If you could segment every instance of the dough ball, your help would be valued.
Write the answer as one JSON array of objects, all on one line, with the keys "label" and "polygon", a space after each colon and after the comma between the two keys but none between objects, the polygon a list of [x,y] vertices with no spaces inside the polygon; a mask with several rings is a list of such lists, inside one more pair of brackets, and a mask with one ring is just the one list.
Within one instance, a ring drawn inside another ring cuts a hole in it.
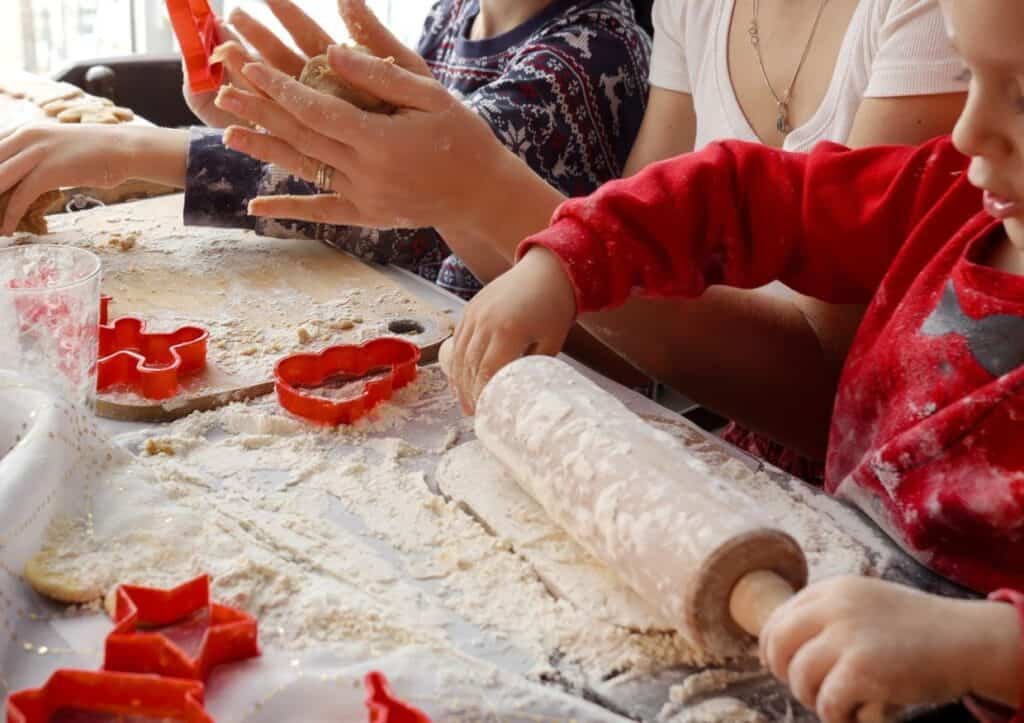
[{"label": "dough ball", "polygon": [[[38,198],[28,209],[17,225],[15,231],[26,232],[37,235],[43,235],[48,233],[48,226],[44,215],[63,195],[58,191],[51,191]],[[6,213],[12,190],[0,195],[0,219]]]},{"label": "dough ball", "polygon": [[[301,83],[316,90],[341,99],[369,112],[384,114],[389,114],[395,112],[395,107],[369,94],[354,88],[337,76],[331,68],[326,55],[318,55],[308,61],[299,78]],[[370,51],[363,46],[353,45],[352,49],[370,55]]]}]

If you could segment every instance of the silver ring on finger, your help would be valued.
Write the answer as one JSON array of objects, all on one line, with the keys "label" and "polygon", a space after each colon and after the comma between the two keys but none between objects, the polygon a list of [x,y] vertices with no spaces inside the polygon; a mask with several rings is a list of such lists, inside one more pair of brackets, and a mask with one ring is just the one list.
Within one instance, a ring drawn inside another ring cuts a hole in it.
[{"label": "silver ring on finger", "polygon": [[318,189],[323,192],[331,192],[331,188],[334,172],[334,168],[326,164],[321,163],[316,172],[315,184]]}]

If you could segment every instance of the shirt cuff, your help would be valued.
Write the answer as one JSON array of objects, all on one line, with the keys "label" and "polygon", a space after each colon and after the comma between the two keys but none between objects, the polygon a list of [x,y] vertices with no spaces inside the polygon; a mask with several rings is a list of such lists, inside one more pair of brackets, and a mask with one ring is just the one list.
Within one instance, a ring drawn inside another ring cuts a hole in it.
[{"label": "shirt cuff", "polygon": [[255,229],[255,219],[247,213],[248,202],[256,197],[264,166],[260,161],[227,148],[223,142],[223,131],[204,127],[192,127],[190,131],[185,186],[184,225]]}]

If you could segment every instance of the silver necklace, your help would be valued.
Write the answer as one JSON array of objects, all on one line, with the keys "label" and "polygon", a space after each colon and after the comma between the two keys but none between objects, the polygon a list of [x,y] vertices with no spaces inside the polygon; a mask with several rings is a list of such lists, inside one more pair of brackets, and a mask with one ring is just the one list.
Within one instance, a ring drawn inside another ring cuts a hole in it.
[{"label": "silver necklace", "polygon": [[780,96],[773,87],[769,78],[760,48],[759,19],[759,0],[753,0],[753,15],[748,32],[751,43],[755,50],[762,75],[765,83],[776,102],[778,114],[776,128],[780,134],[787,135],[792,129],[789,120],[789,109],[793,88],[809,54],[812,43],[828,0],[821,0],[806,44],[800,60],[791,80],[784,93]]}]

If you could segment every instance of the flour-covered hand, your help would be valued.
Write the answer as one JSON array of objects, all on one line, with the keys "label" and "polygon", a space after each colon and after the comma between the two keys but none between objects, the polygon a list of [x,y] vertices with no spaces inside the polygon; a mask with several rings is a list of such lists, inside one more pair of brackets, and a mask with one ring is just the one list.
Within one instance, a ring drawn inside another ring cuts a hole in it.
[{"label": "flour-covered hand", "polygon": [[[260,59],[292,77],[298,77],[309,58],[325,53],[334,42],[326,31],[291,0],[268,0],[268,6],[300,50],[296,52],[276,36],[271,30],[240,8],[236,8],[230,15],[227,24],[217,21],[219,36],[223,46],[220,52],[224,75],[223,84],[251,91],[252,87],[246,80],[242,71],[243,66]],[[194,93],[186,82],[183,91],[186,102],[196,116],[209,126],[219,128],[240,122],[239,118],[218,108],[215,104],[216,91]]]},{"label": "flour-covered hand", "polygon": [[881,703],[899,706],[947,702],[971,693],[1015,705],[1020,666],[1021,641],[1016,611],[1010,606],[991,602],[960,600],[930,595],[911,588],[869,578],[840,577],[812,585],[781,607],[767,623],[760,639],[761,659],[774,675],[789,686],[797,699],[827,723],[849,723],[861,706]]}]

